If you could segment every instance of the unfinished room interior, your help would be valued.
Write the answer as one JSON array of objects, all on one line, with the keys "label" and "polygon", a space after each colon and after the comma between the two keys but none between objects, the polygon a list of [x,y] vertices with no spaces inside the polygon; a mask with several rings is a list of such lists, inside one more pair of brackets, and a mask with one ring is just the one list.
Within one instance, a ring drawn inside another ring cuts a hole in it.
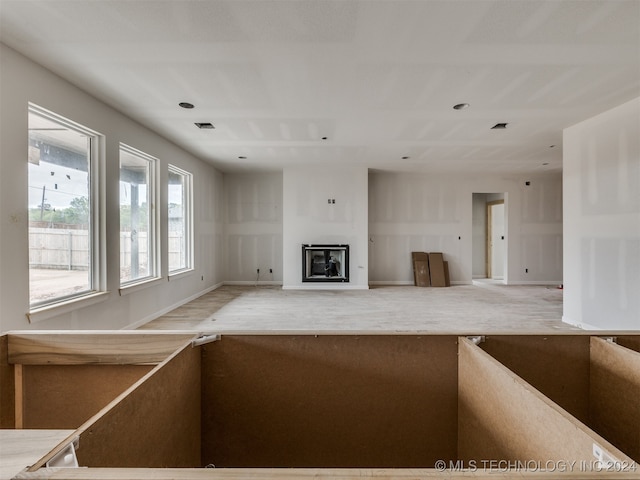
[{"label": "unfinished room interior", "polygon": [[0,480],[240,479],[640,478],[640,161],[640,0],[0,0]]}]

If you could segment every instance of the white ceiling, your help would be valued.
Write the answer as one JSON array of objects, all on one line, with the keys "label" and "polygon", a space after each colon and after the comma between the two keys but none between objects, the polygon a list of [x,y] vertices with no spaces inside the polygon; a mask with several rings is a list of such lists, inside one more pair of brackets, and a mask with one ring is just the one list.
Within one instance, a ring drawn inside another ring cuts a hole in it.
[{"label": "white ceiling", "polygon": [[[0,40],[225,172],[280,169],[290,165],[360,165],[383,170],[427,172],[531,173],[562,169],[562,129],[640,95],[640,0],[359,0],[206,0],[83,0],[0,0]],[[215,130],[198,130],[193,122],[212,122]],[[181,100],[196,104],[192,111],[178,107]],[[453,104],[468,102],[471,108],[455,111]],[[490,130],[498,122],[509,123],[506,130]]]}]

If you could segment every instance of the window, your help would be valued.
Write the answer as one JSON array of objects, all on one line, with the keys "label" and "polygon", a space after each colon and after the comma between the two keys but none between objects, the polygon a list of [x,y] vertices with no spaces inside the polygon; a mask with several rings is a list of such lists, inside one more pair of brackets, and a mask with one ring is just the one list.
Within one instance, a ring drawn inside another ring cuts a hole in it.
[{"label": "window", "polygon": [[168,185],[168,259],[169,273],[173,274],[193,268],[192,254],[193,250],[192,243],[192,174],[173,166],[169,164]]},{"label": "window", "polygon": [[157,159],[121,143],[120,151],[120,285],[124,286],[153,278],[158,276],[158,256],[157,233],[158,223],[156,219],[156,197],[157,193],[156,182],[156,171]]},{"label": "window", "polygon": [[29,260],[29,292],[31,309],[77,298],[100,290],[100,235],[98,218],[97,157],[99,136],[85,128],[30,104],[28,118],[29,135],[28,164]]}]

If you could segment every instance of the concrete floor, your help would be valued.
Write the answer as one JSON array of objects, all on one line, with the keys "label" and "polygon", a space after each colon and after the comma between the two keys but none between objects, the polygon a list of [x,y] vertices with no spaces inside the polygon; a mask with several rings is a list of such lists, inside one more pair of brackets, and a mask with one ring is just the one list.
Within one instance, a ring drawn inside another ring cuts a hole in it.
[{"label": "concrete floor", "polygon": [[463,285],[444,288],[422,288],[411,286],[378,286],[365,290],[284,290],[278,286],[223,286],[144,325],[141,329],[170,330],[191,330],[220,333],[247,332],[294,333],[327,332],[416,333],[493,333],[504,332],[537,333],[578,329],[562,322],[562,290],[552,286],[507,286],[489,281],[478,281],[471,285]]}]

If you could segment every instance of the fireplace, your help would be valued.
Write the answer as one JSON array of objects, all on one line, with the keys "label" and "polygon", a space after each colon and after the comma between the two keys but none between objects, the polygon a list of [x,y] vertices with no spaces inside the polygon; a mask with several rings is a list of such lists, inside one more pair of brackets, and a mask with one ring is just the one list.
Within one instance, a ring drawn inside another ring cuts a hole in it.
[{"label": "fireplace", "polygon": [[336,244],[332,245],[320,244],[322,245],[302,244],[302,282],[349,282],[349,245]]}]

